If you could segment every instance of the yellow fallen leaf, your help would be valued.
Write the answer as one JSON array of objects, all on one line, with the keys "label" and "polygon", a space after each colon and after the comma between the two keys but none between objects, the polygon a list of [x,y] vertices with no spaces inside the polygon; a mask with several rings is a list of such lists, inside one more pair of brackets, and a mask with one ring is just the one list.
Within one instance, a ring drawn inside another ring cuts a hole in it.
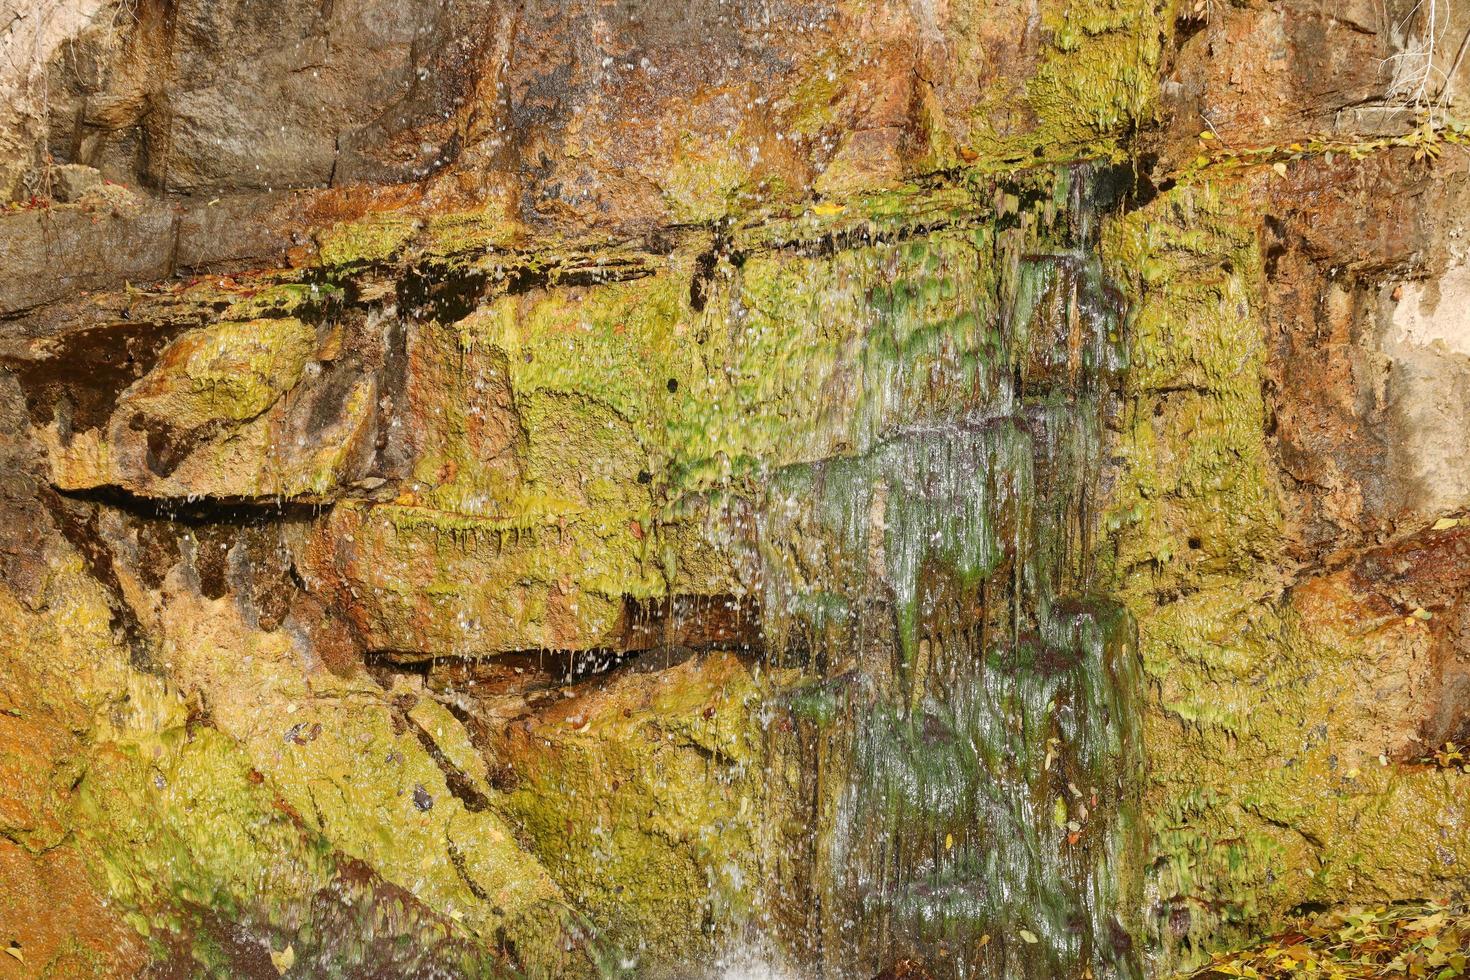
[{"label": "yellow fallen leaf", "polygon": [[823,203],[814,206],[812,210],[815,214],[823,216],[830,216],[839,214],[845,210],[845,205],[830,203]]},{"label": "yellow fallen leaf", "polygon": [[1442,911],[1411,920],[1404,924],[1406,928],[1419,932],[1434,932],[1443,926],[1447,917]]},{"label": "yellow fallen leaf", "polygon": [[1053,815],[1054,823],[1057,827],[1063,827],[1067,822],[1067,810],[1065,800],[1059,796],[1055,802]]},{"label": "yellow fallen leaf", "polygon": [[1461,520],[1454,518],[1441,518],[1435,522],[1432,529],[1438,531],[1445,530],[1458,526]]},{"label": "yellow fallen leaf", "polygon": [[1028,930],[1023,929],[1019,931],[1019,935],[1022,940],[1029,944],[1034,944],[1039,941],[1037,936]]},{"label": "yellow fallen leaf", "polygon": [[17,960],[22,963],[26,962],[19,946],[17,945],[9,945],[5,951]]},{"label": "yellow fallen leaf", "polygon": [[270,958],[279,975],[284,975],[295,965],[294,947],[289,944],[281,951],[270,950]]},{"label": "yellow fallen leaf", "polygon": [[946,850],[952,850],[954,843],[953,835],[946,833],[945,846]]},{"label": "yellow fallen leaf", "polygon": [[1416,609],[1410,614],[1414,618],[1423,621],[1427,621],[1432,619],[1432,613],[1421,607]]},{"label": "yellow fallen leaf", "polygon": [[1273,164],[1272,169],[1280,176],[1285,177],[1287,173],[1287,168],[1285,162],[1277,162]]}]

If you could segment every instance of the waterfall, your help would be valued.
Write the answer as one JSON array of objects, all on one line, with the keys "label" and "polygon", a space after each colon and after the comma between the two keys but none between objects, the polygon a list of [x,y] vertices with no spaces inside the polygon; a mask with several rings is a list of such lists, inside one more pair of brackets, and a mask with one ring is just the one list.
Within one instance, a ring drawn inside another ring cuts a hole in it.
[{"label": "waterfall", "polygon": [[[857,322],[862,345],[841,363],[807,377],[822,401],[790,452],[809,455],[764,474],[749,521],[768,655],[776,663],[802,666],[808,681],[788,701],[792,724],[777,726],[772,753],[794,776],[796,802],[782,842],[786,900],[773,915],[773,927],[807,970],[829,977],[864,976],[918,961],[934,976],[1036,978],[1138,976],[1128,936],[1129,859],[1141,763],[1134,699],[1139,681],[1131,620],[1098,592],[1090,562],[1092,507],[1111,381],[1122,368],[1123,311],[1095,256],[1097,174],[1077,167],[1021,189],[995,188],[993,213],[893,241],[873,241],[808,266],[804,302],[766,315],[762,330],[780,330],[782,317]],[[738,282],[723,316],[751,329]]]}]

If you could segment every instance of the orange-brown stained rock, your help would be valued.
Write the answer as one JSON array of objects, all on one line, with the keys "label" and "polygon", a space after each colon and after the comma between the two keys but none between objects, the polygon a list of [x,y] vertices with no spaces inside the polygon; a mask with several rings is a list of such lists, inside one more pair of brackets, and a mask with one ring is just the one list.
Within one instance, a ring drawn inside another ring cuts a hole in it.
[{"label": "orange-brown stained rock", "polygon": [[[0,941],[0,979],[43,978],[58,980],[82,980],[137,976],[150,959],[143,941],[96,889],[92,875],[72,845],[66,843],[38,855],[0,837]],[[23,960],[4,953],[4,946],[17,945]]]},{"label": "orange-brown stained rock", "polygon": [[[1470,472],[1457,463],[1463,450],[1464,399],[1470,390],[1470,370],[1460,353],[1448,345],[1459,307],[1453,299],[1436,305],[1433,299],[1464,267],[1453,244],[1467,227],[1463,217],[1470,202],[1470,158],[1456,149],[1437,162],[1417,161],[1408,148],[1380,152],[1360,161],[1318,159],[1289,169],[1285,180],[1266,173],[1252,184],[1261,216],[1268,354],[1266,389],[1273,412],[1267,433],[1284,475],[1292,556],[1302,560],[1371,545],[1383,535],[1413,530],[1470,503]],[[1417,284],[1411,298],[1395,302],[1392,293],[1405,279]],[[1403,324],[1412,299],[1415,331]]]},{"label": "orange-brown stained rock", "polygon": [[[1406,644],[1400,655],[1406,659],[1403,675],[1406,683],[1418,688],[1412,700],[1399,714],[1404,725],[1418,724],[1413,738],[1402,745],[1397,755],[1405,760],[1427,755],[1448,741],[1465,742],[1470,733],[1470,527],[1457,527],[1440,531],[1430,530],[1365,553],[1350,568],[1348,583],[1377,616],[1393,616],[1398,624],[1417,635],[1418,642]],[[1414,647],[1428,650],[1414,658]]]},{"label": "orange-brown stained rock", "polygon": [[[1180,5],[1174,56],[1163,78],[1162,128],[1145,139],[1160,152],[1165,169],[1177,168],[1195,154],[1195,136],[1208,131],[1227,147],[1287,145],[1314,133],[1388,135],[1409,131],[1417,121],[1414,113],[1404,108],[1403,76],[1424,63],[1411,54],[1402,56],[1404,38],[1423,34],[1425,9],[1408,0],[1392,0],[1382,4],[1356,0],[1324,6],[1309,0],[1240,4],[1192,0]],[[1437,53],[1436,70],[1447,73],[1454,60],[1454,48],[1470,23],[1462,10],[1449,15],[1435,14],[1448,51]],[[1444,80],[1442,73],[1432,79],[1428,92],[1436,93]]]},{"label": "orange-brown stained rock", "polygon": [[[0,706],[0,787],[5,787],[0,799],[0,979],[49,977],[55,980],[132,976],[148,961],[146,947],[115,905],[110,907],[98,869],[89,867],[75,844],[67,812],[71,799],[70,786],[84,772],[83,744],[40,705]],[[18,946],[21,959],[5,952],[6,946]]]}]

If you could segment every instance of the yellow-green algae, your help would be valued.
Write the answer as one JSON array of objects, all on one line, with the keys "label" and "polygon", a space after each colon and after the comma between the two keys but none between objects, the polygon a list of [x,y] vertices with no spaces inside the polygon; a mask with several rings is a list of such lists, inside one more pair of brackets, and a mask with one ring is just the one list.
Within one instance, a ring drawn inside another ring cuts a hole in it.
[{"label": "yellow-green algae", "polygon": [[415,244],[424,255],[439,257],[451,257],[481,252],[488,246],[509,247],[525,243],[525,230],[521,225],[503,215],[498,209],[492,207],[481,210],[431,214],[425,222],[422,239]]},{"label": "yellow-green algae", "polygon": [[[351,912],[382,930],[405,927],[413,937],[406,968],[448,938],[468,940],[453,961],[463,975],[498,974],[497,945],[508,938],[538,970],[569,962],[555,945],[565,913],[557,891],[489,812],[467,813],[414,736],[395,733],[382,692],[320,674],[307,679],[290,660],[283,634],[253,633],[225,622],[227,600],[199,607],[177,595],[168,616],[194,618],[162,624],[173,680],[137,671],[112,634],[111,613],[98,585],[86,576],[73,554],[57,551],[43,609],[30,612],[0,589],[0,614],[19,640],[0,663],[26,713],[83,734],[83,755],[62,821],[104,888],[160,956],[174,956],[185,942],[203,975],[224,976],[230,962],[210,939],[209,922],[231,920],[309,956],[329,942],[337,964],[326,975],[349,969],[366,948],[352,938],[320,935],[311,902],[325,888],[336,890],[339,904],[365,901],[339,879],[343,856],[359,858],[443,918],[386,909],[374,919],[371,904]],[[425,786],[434,803],[427,812],[415,804],[414,787]],[[198,721],[201,702],[219,708],[208,726]],[[446,718],[418,715],[436,736]]]},{"label": "yellow-green algae", "polygon": [[1151,698],[1145,720],[1149,758],[1151,939],[1161,968],[1202,963],[1210,951],[1270,929],[1298,903],[1436,897],[1452,887],[1468,859],[1463,815],[1470,810],[1470,782],[1462,774],[1390,765],[1372,719],[1374,663],[1390,664],[1383,651],[1413,646],[1415,624],[1373,614],[1330,578],[1287,586],[1279,494],[1266,444],[1265,327],[1261,310],[1258,217],[1244,184],[1225,179],[1180,186],[1107,224],[1103,252],[1116,280],[1126,284],[1133,305],[1125,399],[1114,450],[1121,468],[1103,519],[1113,541],[1113,580],[1137,620]]},{"label": "yellow-green algae", "polygon": [[[910,187],[741,227],[733,235],[742,260],[717,263],[699,303],[692,294],[701,243],[679,248],[663,262],[629,256],[646,274],[628,281],[558,286],[495,296],[452,326],[422,322],[410,330],[410,399],[415,418],[422,419],[412,479],[395,505],[340,506],[307,563],[328,581],[345,568],[347,580],[367,588],[353,603],[372,646],[427,655],[617,645],[627,599],[749,591],[740,571],[681,517],[692,499],[710,492],[752,492],[763,473],[788,464],[865,451],[887,432],[917,418],[956,418],[999,367],[994,297],[1029,242],[1062,220],[1069,181],[1055,171],[1041,170],[1016,179],[1005,191],[983,180],[933,188]],[[985,218],[989,216],[1017,231],[1000,244]],[[526,261],[497,253],[483,256],[482,265]]]},{"label": "yellow-green algae", "polygon": [[662,175],[660,183],[663,200],[674,222],[694,224],[714,221],[737,209],[737,193],[750,175],[750,164],[743,158],[745,151],[735,139],[728,139],[722,142],[706,140],[704,146],[694,146],[699,141],[691,132],[680,136],[680,150]]},{"label": "yellow-green algae", "polygon": [[[46,432],[55,485],[71,490],[113,484],[146,496],[286,497],[326,493],[335,488],[341,473],[360,448],[373,418],[373,381],[359,377],[345,393],[337,420],[307,436],[299,400],[288,396],[306,386],[304,379],[316,376],[321,359],[331,360],[334,336],[291,316],[238,322],[226,320],[188,331],[172,341],[148,373],[121,394],[106,427],[63,435],[55,426]],[[188,447],[166,467],[157,463],[151,432],[163,434],[164,447]]]},{"label": "yellow-green algae", "polygon": [[[1158,97],[1158,75],[1174,20],[1170,5],[1162,3],[1139,4],[1123,0],[1056,0],[1038,5],[1040,36],[1037,59],[1020,83],[1013,74],[999,73],[977,79],[978,89],[967,118],[955,120],[968,134],[966,138],[978,168],[1013,167],[1020,161],[1119,157],[1121,143],[1153,118]],[[957,13],[956,37],[968,63],[985,67],[990,51],[983,38],[989,12],[982,5]]]},{"label": "yellow-green algae", "polygon": [[341,297],[341,290],[327,283],[281,282],[259,288],[249,295],[233,300],[220,316],[225,321],[248,321],[266,317],[284,317],[293,316],[307,318],[322,306],[339,301]]},{"label": "yellow-green algae", "polygon": [[[550,956],[556,943],[560,896],[553,884],[525,859],[507,828],[489,811],[471,810],[448,790],[443,774],[416,737],[395,724],[389,702],[398,692],[384,692],[364,674],[346,680],[323,670],[304,675],[293,638],[284,630],[266,633],[244,629],[230,599],[207,601],[176,592],[166,605],[165,650],[181,683],[212,694],[214,725],[238,741],[289,804],[345,854],[360,859],[434,909],[453,917],[471,932],[489,937],[499,929],[515,935],[518,946]],[[414,788],[422,787],[433,800],[425,810]],[[287,737],[292,732],[314,732],[307,740]]]},{"label": "yellow-green algae", "polygon": [[[991,230],[975,214],[994,205],[979,192],[958,187],[929,194],[913,191],[856,200],[833,213],[759,224],[740,234],[736,244],[754,252],[737,267],[721,266],[700,311],[689,303],[694,254],[675,253],[666,271],[628,283],[503,298],[460,324],[468,349],[502,351],[517,402],[540,392],[553,392],[606,406],[618,419],[605,421],[607,452],[588,461],[640,459],[671,496],[721,485],[774,467],[842,452],[861,452],[897,421],[944,409],[925,400],[956,396],[983,371],[990,311],[983,306],[997,274]],[[772,250],[784,243],[850,235],[856,240],[828,257],[810,258]],[[635,444],[613,452],[609,443],[622,425],[630,427]],[[908,229],[931,222],[937,229],[922,237],[888,243],[881,238],[911,234]]]},{"label": "yellow-green algae", "polygon": [[511,522],[399,505],[360,506],[341,502],[310,544],[303,544],[302,565],[309,575],[331,581],[341,574],[357,593],[352,611],[371,646],[423,656],[476,655],[527,649],[587,649],[621,642],[626,598],[643,599],[666,594],[659,568],[643,542],[627,527],[600,527],[597,521],[555,518],[531,524],[524,513]]},{"label": "yellow-green algae", "polygon": [[307,896],[330,880],[331,858],[325,842],[294,827],[285,814],[272,808],[269,788],[251,784],[248,765],[229,740],[207,729],[191,731],[184,702],[157,679],[133,671],[111,633],[110,614],[98,586],[84,575],[73,555],[57,554],[46,607],[40,614],[26,611],[0,590],[0,613],[21,644],[9,648],[4,668],[27,712],[83,732],[85,750],[75,797],[64,819],[91,860],[100,882],[144,935],[161,938],[185,925],[187,903],[205,903],[230,911],[255,902],[267,907]]},{"label": "yellow-green algae", "polygon": [[177,428],[189,429],[217,420],[239,423],[260,415],[299,381],[316,341],[316,330],[296,318],[273,318],[239,322],[223,321],[181,336],[161,355],[161,363],[128,394],[129,407],[154,416]]},{"label": "yellow-green algae", "polygon": [[414,216],[393,212],[379,212],[325,229],[318,234],[318,258],[321,264],[328,267],[354,267],[386,262],[396,257],[419,229],[421,223]]},{"label": "yellow-green algae", "polygon": [[519,780],[504,802],[558,882],[597,923],[602,941],[623,951],[622,967],[637,976],[680,976],[691,964],[712,958],[756,918],[772,897],[763,817],[767,795],[761,715],[770,692],[789,681],[788,672],[756,672],[731,654],[712,654],[658,672],[625,674],[608,682],[603,689],[570,700],[509,733],[506,759]]}]

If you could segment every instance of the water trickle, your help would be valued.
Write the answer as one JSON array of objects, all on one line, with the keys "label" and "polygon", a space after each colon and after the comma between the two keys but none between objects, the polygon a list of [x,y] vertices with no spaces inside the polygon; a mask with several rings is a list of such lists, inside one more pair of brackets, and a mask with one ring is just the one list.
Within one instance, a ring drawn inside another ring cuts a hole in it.
[{"label": "water trickle", "polygon": [[1060,176],[1057,192],[1032,211],[1003,195],[995,224],[967,236],[961,249],[948,234],[860,249],[861,277],[844,270],[831,284],[812,283],[808,316],[863,317],[864,348],[854,362],[821,378],[825,404],[805,444],[853,447],[770,472],[757,494],[754,536],[768,651],[779,662],[804,665],[814,680],[790,701],[795,733],[774,738],[801,776],[799,828],[784,843],[801,853],[799,879],[776,927],[814,970],[828,976],[862,976],[910,958],[938,977],[1132,977],[1139,973],[1125,927],[1131,818],[1140,765],[1132,626],[1122,609],[1093,593],[1088,528],[1109,379],[1120,369],[1121,310],[1092,251],[1095,221],[1086,170]]}]

